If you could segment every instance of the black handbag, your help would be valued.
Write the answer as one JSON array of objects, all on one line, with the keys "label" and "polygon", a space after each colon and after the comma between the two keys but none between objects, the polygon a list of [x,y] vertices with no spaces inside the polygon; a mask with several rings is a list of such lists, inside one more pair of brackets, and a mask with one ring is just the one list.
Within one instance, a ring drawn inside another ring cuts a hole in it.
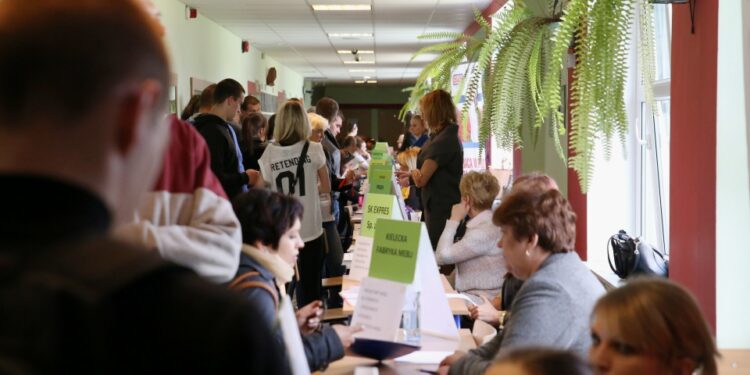
[{"label": "black handbag", "polygon": [[629,236],[623,229],[609,238],[607,252],[609,265],[613,272],[623,279],[633,275],[641,274],[668,277],[668,256],[638,238]]}]

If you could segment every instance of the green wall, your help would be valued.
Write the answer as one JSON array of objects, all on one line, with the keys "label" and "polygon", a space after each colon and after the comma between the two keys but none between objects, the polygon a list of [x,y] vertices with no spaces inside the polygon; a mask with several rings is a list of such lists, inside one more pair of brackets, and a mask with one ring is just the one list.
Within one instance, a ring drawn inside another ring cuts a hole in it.
[{"label": "green wall", "polygon": [[278,77],[275,87],[258,86],[261,91],[275,94],[285,89],[287,97],[301,97],[303,92],[304,78],[299,74],[281,64],[268,56],[262,57],[262,53],[251,45],[250,53],[241,53],[241,38],[199,13],[198,19],[185,19],[185,4],[176,0],[154,0],[155,4],[162,14],[161,20],[166,29],[165,41],[171,60],[171,72],[177,75],[177,91],[178,109],[181,110],[190,98],[190,78],[193,77],[212,82],[217,82],[225,78],[233,78],[246,87],[248,81],[258,81],[264,84],[267,68],[276,67]]},{"label": "green wall", "polygon": [[[522,150],[522,172],[525,173],[536,171],[544,172],[556,180],[563,195],[567,196],[567,186],[568,182],[567,169],[565,163],[559,156],[555,148],[554,140],[547,135],[540,132],[539,137],[535,145],[530,133],[522,132],[522,138],[524,146]],[[567,150],[566,135],[561,138],[563,150]]]}]

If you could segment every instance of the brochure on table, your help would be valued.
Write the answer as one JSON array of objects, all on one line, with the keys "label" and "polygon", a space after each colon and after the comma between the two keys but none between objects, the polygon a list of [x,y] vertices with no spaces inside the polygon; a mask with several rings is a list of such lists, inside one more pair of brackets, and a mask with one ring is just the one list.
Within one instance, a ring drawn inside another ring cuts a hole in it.
[{"label": "brochure on table", "polygon": [[370,261],[372,249],[374,231],[377,219],[384,218],[403,220],[396,197],[397,196],[371,193],[366,195],[363,211],[363,215],[360,227],[360,234],[355,243],[349,277],[355,280],[361,280],[368,275],[370,266]]},{"label": "brochure on table", "polygon": [[[422,350],[435,351],[448,351],[455,350],[459,343],[458,332],[440,279],[436,261],[432,250],[424,223],[385,219],[377,219],[368,278],[363,279],[363,284],[372,285],[370,279],[380,279],[402,284],[419,293],[419,320]],[[395,340],[398,330],[398,322],[392,323],[385,318],[365,320],[362,314],[357,313],[363,300],[377,301],[381,314],[390,316],[401,311],[405,300],[399,288],[388,284],[380,284],[377,290],[360,288],[354,316],[359,320],[353,319],[352,324],[369,324],[373,326],[378,324],[378,337],[370,336],[374,330],[365,330],[360,337],[381,339],[392,334]]]}]

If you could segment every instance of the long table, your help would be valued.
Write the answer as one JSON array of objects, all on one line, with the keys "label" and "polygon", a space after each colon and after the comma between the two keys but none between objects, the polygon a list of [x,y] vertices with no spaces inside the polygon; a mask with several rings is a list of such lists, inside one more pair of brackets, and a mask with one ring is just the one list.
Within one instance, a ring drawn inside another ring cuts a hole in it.
[{"label": "long table", "polygon": [[[388,375],[392,374],[397,375],[418,374],[425,375],[420,369],[433,368],[437,365],[421,364],[401,363],[390,360],[384,361],[379,364],[376,360],[348,355],[340,360],[334,362],[321,374],[330,375],[336,375],[353,374],[356,368],[362,366],[366,366],[377,367],[379,375]],[[458,350],[467,351],[476,347],[474,339],[468,329],[461,329],[459,332],[460,341]]]},{"label": "long table", "polygon": [[[465,303],[462,299],[457,299],[449,298],[448,300],[449,306],[453,315],[462,315],[466,316],[470,314]],[[360,285],[359,281],[352,279],[347,276],[344,276],[342,282],[342,291],[349,290],[347,289]],[[451,286],[446,277],[441,274],[440,277],[446,294],[453,294],[457,293]],[[349,315],[353,314],[354,307],[345,301],[343,307],[343,312]]]}]

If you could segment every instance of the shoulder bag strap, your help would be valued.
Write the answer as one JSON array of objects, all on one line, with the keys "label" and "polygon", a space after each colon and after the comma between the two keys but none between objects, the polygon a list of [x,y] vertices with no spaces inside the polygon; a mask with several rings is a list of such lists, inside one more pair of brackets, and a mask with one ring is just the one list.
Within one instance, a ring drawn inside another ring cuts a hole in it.
[{"label": "shoulder bag strap", "polygon": [[303,174],[303,166],[306,158],[309,145],[309,141],[305,141],[299,158],[297,164],[297,168],[295,177],[291,183],[289,193],[291,194],[295,191],[297,183],[299,180],[299,176]]}]

